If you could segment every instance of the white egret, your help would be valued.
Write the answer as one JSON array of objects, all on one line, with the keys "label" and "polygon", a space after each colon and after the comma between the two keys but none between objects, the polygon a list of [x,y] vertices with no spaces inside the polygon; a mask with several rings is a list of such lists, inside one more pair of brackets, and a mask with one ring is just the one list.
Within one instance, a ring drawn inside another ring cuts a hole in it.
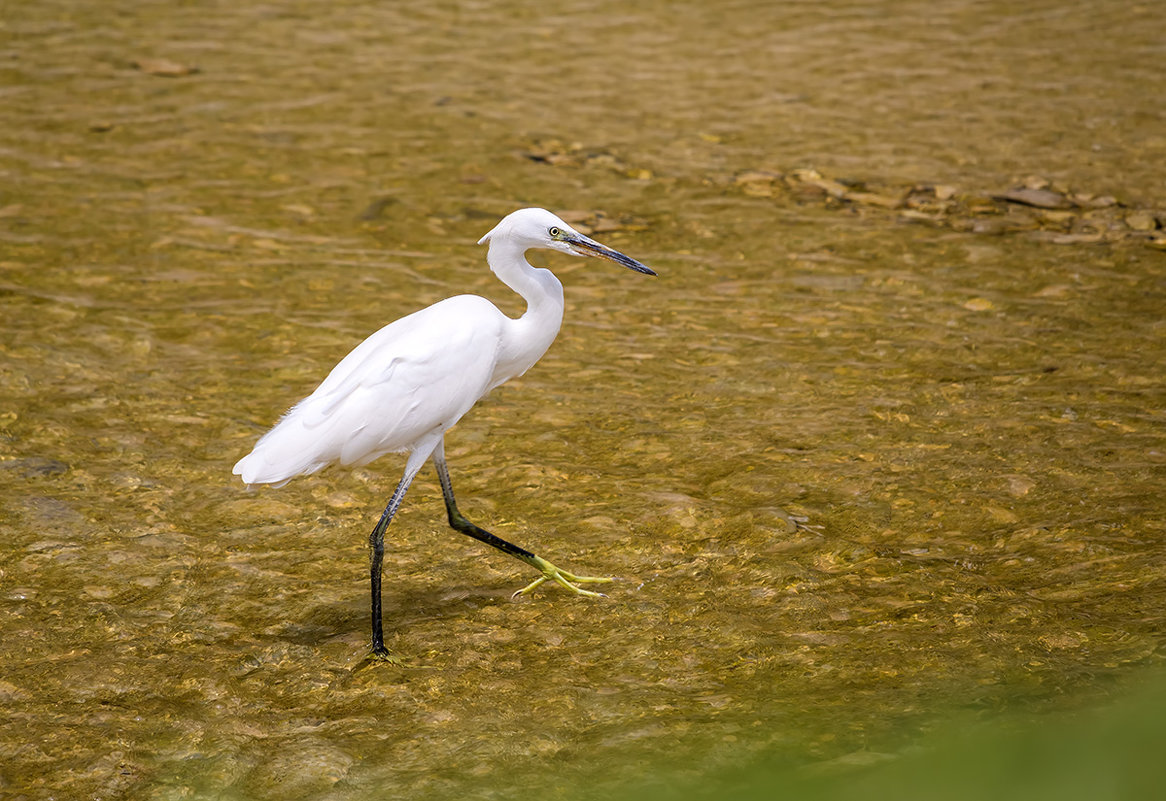
[{"label": "white egret", "polygon": [[444,434],[483,396],[506,381],[527,371],[547,350],[560,330],[564,309],[563,284],[548,270],[533,267],[524,256],[528,249],[541,248],[606,259],[647,275],[656,275],[645,265],[585,236],[547,210],[529,208],[509,214],[478,242],[489,244],[487,262],[498,278],[526,300],[526,313],[513,320],[484,298],[472,295],[454,296],[391,323],[367,338],[338,363],[313,393],[296,405],[233,468],[247,485],[269,484],[280,487],[296,476],[314,473],[330,465],[361,466],[391,452],[408,452],[404,474],[369,538],[373,654],[384,659],[389,656],[382,637],[381,578],[385,531],[416,474],[431,456],[435,464],[451,527],[534,566],[543,575],[514,595],[527,593],[549,579],[581,595],[599,595],[576,585],[612,580],[571,574],[469,522],[457,509],[443,449]]}]

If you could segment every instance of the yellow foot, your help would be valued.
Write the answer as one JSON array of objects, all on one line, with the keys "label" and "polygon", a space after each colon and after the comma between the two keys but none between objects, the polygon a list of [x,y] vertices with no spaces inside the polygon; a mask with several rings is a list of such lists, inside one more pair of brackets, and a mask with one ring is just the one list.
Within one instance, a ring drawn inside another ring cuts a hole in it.
[{"label": "yellow foot", "polygon": [[582,583],[610,583],[615,580],[611,578],[579,576],[559,569],[545,560],[535,556],[532,564],[544,574],[525,587],[515,592],[511,597],[516,597],[527,594],[549,580],[553,581],[577,594],[593,597],[606,597],[604,594],[584,589],[575,585]]}]

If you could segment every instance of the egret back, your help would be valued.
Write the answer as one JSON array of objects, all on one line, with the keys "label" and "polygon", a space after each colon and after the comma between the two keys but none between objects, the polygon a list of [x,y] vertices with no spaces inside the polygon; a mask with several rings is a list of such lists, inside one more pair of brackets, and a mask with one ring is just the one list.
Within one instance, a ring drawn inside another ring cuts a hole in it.
[{"label": "egret back", "polygon": [[296,476],[316,472],[333,463],[355,466],[365,464],[387,453],[435,447],[443,432],[455,424],[485,393],[512,376],[496,376],[497,361],[510,327],[516,324],[486,299],[469,294],[450,298],[387,325],[362,342],[337,365],[314,392],[291,409],[233,469],[245,483],[283,485]]}]

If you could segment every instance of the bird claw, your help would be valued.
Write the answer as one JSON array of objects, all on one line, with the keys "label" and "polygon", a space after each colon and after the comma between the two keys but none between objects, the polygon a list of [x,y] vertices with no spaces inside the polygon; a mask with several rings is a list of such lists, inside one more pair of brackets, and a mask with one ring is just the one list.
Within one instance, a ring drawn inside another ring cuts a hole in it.
[{"label": "bird claw", "polygon": [[382,646],[378,649],[375,645],[361,661],[361,662],[367,665],[376,664],[390,664],[396,666],[404,666],[405,662],[403,658],[392,653]]},{"label": "bird claw", "polygon": [[565,588],[577,594],[592,597],[607,597],[602,593],[596,592],[575,586],[579,583],[611,583],[615,579],[604,577],[597,577],[579,576],[560,569],[548,562],[536,556],[532,564],[544,574],[521,589],[512,594],[512,598],[527,594],[549,580],[556,582]]}]

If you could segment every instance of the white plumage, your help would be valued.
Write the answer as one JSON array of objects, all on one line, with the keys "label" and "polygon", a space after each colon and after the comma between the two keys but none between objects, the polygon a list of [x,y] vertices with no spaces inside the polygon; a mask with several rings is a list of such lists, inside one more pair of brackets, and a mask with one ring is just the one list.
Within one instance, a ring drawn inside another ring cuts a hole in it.
[{"label": "white plumage", "polygon": [[[507,323],[514,323],[483,297],[464,295],[448,299],[396,321],[377,331],[347,355],[309,397],[300,402],[233,468],[247,485],[266,484],[281,486],[297,475],[314,473],[336,462],[346,467],[366,464],[385,454],[430,445],[469,410],[478,399],[513,375],[498,375],[497,355]],[[441,339],[433,337],[433,330],[441,330]]]}]

